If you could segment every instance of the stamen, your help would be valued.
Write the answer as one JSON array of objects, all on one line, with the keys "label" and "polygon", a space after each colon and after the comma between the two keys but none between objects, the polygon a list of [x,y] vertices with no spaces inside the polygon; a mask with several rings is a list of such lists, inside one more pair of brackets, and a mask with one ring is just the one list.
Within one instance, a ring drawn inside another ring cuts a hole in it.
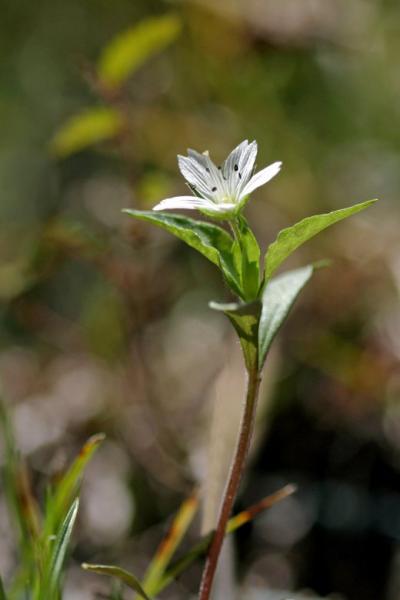
[{"label": "stamen", "polygon": [[236,163],[234,166],[234,170],[237,171],[238,171],[238,166]]},{"label": "stamen", "polygon": [[213,187],[211,191],[214,192],[217,190],[217,187]]},{"label": "stamen", "polygon": [[239,174],[239,179],[243,178],[242,177],[242,175],[239,171],[238,176]]},{"label": "stamen", "polygon": [[206,170],[209,174],[210,173],[210,169],[207,167],[206,166]]}]

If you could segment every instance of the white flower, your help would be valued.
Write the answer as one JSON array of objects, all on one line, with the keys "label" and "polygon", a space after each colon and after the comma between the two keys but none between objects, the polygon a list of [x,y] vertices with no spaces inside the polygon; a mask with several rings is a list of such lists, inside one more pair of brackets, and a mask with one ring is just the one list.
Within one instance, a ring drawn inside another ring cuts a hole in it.
[{"label": "white flower", "polygon": [[257,145],[256,141],[249,143],[246,139],[235,148],[221,166],[217,167],[210,158],[208,152],[201,154],[193,150],[188,149],[188,157],[178,155],[178,163],[181,172],[195,196],[178,196],[165,199],[158,203],[152,210],[177,209],[197,209],[212,217],[229,218],[238,212],[246,202],[251,192],[269,181],[280,171],[282,162],[276,162],[254,174],[254,166],[257,153]]}]

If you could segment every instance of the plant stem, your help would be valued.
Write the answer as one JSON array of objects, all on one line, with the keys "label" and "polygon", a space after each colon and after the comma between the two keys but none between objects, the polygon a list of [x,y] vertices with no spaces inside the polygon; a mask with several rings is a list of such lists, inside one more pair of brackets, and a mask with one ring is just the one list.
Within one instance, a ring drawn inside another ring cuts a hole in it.
[{"label": "plant stem", "polygon": [[210,596],[213,582],[226,530],[226,526],[232,511],[234,501],[236,497],[242,476],[249,448],[253,430],[256,411],[259,388],[261,379],[256,362],[248,372],[247,390],[244,411],[242,418],[237,445],[223,499],[216,528],[208,553],[200,587],[199,596],[199,600],[208,600]]}]

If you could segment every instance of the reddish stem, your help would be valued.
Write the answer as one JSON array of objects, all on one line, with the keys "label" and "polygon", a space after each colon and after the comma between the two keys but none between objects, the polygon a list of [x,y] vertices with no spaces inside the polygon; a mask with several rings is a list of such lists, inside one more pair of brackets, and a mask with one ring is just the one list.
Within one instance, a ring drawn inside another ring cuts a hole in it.
[{"label": "reddish stem", "polygon": [[235,454],[233,460],[218,519],[217,526],[208,553],[201,583],[198,600],[208,600],[210,595],[221,549],[225,535],[227,525],[239,487],[248,453],[254,425],[260,381],[260,376],[257,367],[253,367],[248,374],[248,379],[245,406],[243,415]]}]

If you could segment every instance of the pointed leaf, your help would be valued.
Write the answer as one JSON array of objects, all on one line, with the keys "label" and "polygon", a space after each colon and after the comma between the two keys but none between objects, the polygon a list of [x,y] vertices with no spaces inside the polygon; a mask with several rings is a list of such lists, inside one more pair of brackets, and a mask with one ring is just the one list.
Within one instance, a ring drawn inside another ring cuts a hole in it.
[{"label": "pointed leaf", "polygon": [[292,254],[297,248],[323,230],[333,224],[363,210],[373,204],[377,200],[371,200],[350,207],[323,214],[311,216],[304,219],[292,226],[280,231],[276,239],[268,248],[265,259],[265,276],[267,280],[271,277],[274,272],[286,258]]},{"label": "pointed leaf", "polygon": [[[253,519],[259,514],[292,494],[296,491],[296,486],[292,485],[286,485],[285,487],[270,495],[231,518],[228,522],[226,529],[226,534],[230,534],[244,525]],[[158,594],[174,581],[180,575],[196,560],[206,553],[213,537],[213,530],[200,539],[196,544],[168,569],[155,592]]]},{"label": "pointed leaf", "polygon": [[154,18],[150,18],[122,32],[107,45],[100,58],[98,65],[98,75],[101,81],[109,87],[118,87],[130,76],[147,60],[153,55],[162,50],[176,39],[181,29],[181,22],[176,15],[170,14]]},{"label": "pointed leaf", "polygon": [[233,240],[227,231],[216,225],[169,213],[125,209],[123,212],[133,217],[156,225],[174,235],[198,251],[216,265],[221,268],[228,284],[237,295],[241,295],[239,276],[233,264],[232,252]]},{"label": "pointed leaf", "polygon": [[50,565],[47,579],[48,583],[48,587],[44,586],[44,593],[43,600],[50,598],[56,598],[60,584],[61,575],[63,571],[63,567],[71,536],[75,521],[77,516],[79,505],[79,500],[76,499],[69,510],[60,528],[55,540],[50,560]]},{"label": "pointed leaf", "polygon": [[15,438],[10,416],[3,400],[0,397],[0,424],[4,438],[4,452],[5,456],[3,476],[4,480],[4,489],[9,508],[14,520],[14,524],[18,533],[18,548],[22,562],[31,560],[37,549],[36,543],[41,519],[39,508],[32,492],[30,479],[28,470],[20,455],[15,442]]},{"label": "pointed leaf", "polygon": [[94,107],[85,110],[69,119],[58,131],[55,135],[50,145],[52,152],[59,157],[65,157],[80,151],[99,142],[113,138],[119,134],[123,127],[123,120],[119,112],[113,108],[105,107]]},{"label": "pointed leaf", "polygon": [[59,482],[51,499],[48,504],[45,525],[45,536],[51,535],[58,527],[63,517],[68,506],[70,506],[78,491],[79,486],[81,482],[84,470],[93,455],[105,438],[104,433],[99,433],[89,438],[82,448],[77,457]]},{"label": "pointed leaf", "polygon": [[210,308],[223,312],[229,318],[239,337],[243,352],[246,366],[250,370],[257,358],[258,348],[258,329],[261,310],[261,302],[257,300],[252,302],[243,304],[235,303],[222,304],[215,302],[209,302]]},{"label": "pointed leaf", "polygon": [[193,494],[183,502],[172,523],[165,537],[159,546],[147,570],[143,580],[143,588],[150,596],[154,595],[157,591],[159,584],[172,557],[183,538],[194,517],[198,507],[199,502],[197,494]]},{"label": "pointed leaf", "polygon": [[265,510],[272,507],[275,504],[291,495],[297,491],[297,486],[293,484],[289,484],[276,492],[267,496],[260,501],[234,516],[228,522],[226,532],[228,534],[233,532],[247,523],[251,521],[259,514]]},{"label": "pointed leaf", "polygon": [[117,579],[125,584],[133,590],[137,592],[143,600],[150,600],[149,596],[147,595],[139,581],[133,574],[119,567],[110,565],[100,565],[84,563],[83,562],[82,567],[85,570],[108,576],[113,577]]},{"label": "pointed leaf", "polygon": [[300,292],[311,277],[314,271],[314,266],[308,266],[288,272],[271,280],[265,287],[262,298],[262,306],[259,329],[259,369],[261,370],[265,361],[268,351],[275,336],[285,320],[293,304]]}]

